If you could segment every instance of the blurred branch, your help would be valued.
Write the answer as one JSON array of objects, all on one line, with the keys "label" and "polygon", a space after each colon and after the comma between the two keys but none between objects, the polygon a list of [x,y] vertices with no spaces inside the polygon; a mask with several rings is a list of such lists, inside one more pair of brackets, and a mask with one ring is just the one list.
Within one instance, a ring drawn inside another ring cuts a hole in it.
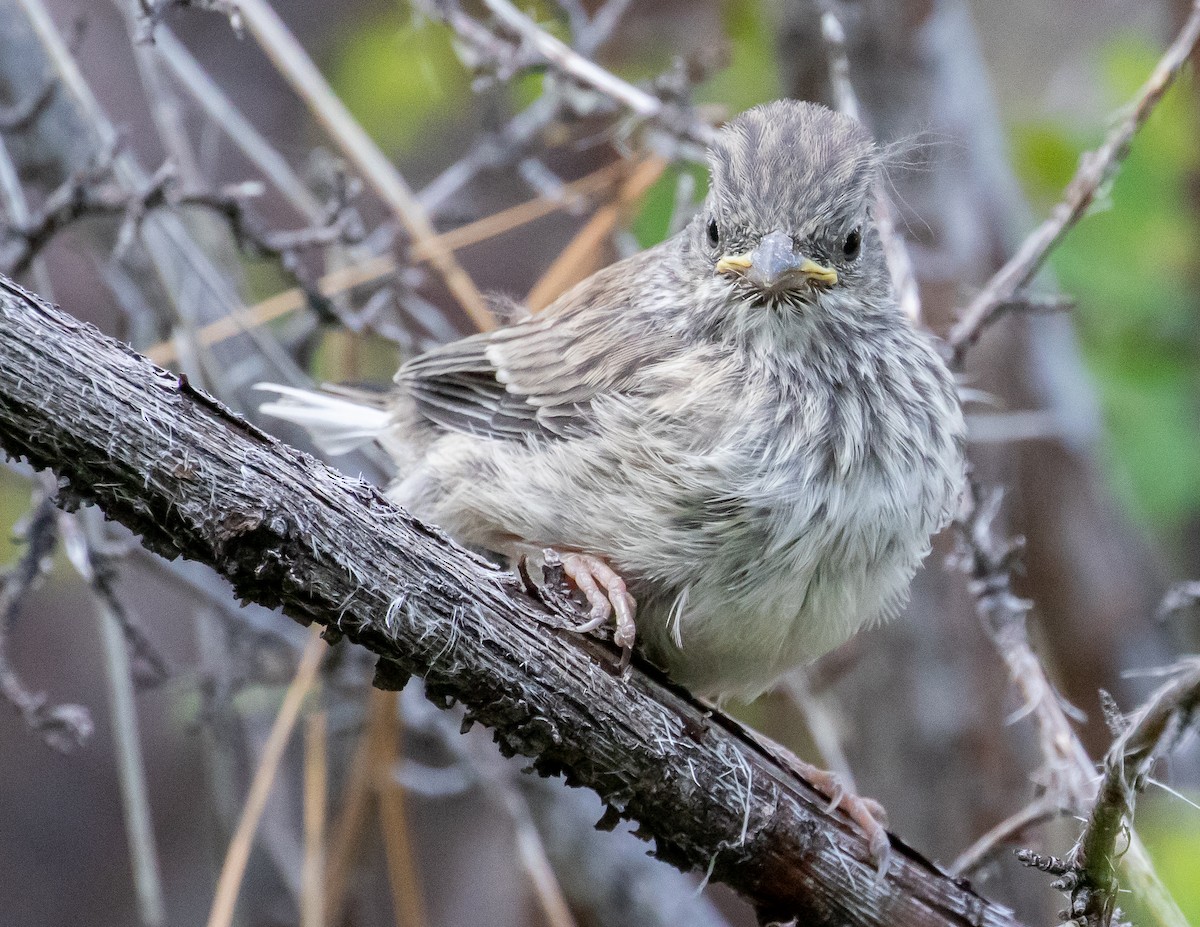
[{"label": "blurred branch", "polygon": [[639,164],[620,188],[616,201],[600,208],[576,235],[539,279],[526,297],[525,303],[530,311],[536,312],[544,308],[571,286],[579,282],[601,267],[603,246],[612,234],[622,213],[640,198],[662,174],[667,165],[667,160],[652,156]]},{"label": "blurred branch", "polygon": [[162,25],[156,30],[154,50],[174,75],[179,86],[191,95],[209,117],[224,130],[225,136],[258,168],[274,187],[282,192],[293,206],[311,222],[316,222],[322,214],[322,206],[279,152],[230,100],[211,77],[169,29]]},{"label": "blurred branch", "polygon": [[[308,297],[303,289],[299,287],[283,291],[251,307],[210,323],[196,330],[193,337],[197,346],[208,347],[235,336],[260,327],[308,304]],[[354,265],[329,272],[318,279],[315,284],[322,296],[329,298],[358,286],[378,282],[396,274],[400,268],[391,257],[382,256]],[[177,346],[172,342],[164,341],[150,347],[144,352],[154,362],[163,365],[175,362],[178,358]]]},{"label": "blurred branch", "polygon": [[[430,243],[437,242],[443,248],[454,250],[478,243],[559,210],[569,207],[578,197],[593,196],[631,171],[628,162],[617,161],[565,185],[560,198],[538,197],[438,235],[427,242],[415,246],[409,256],[413,262],[426,260]],[[274,295],[232,318],[220,319],[196,331],[195,339],[198,345],[208,346],[279,318],[306,305],[307,297],[303,290],[295,288]],[[402,267],[391,257],[381,256],[324,274],[313,285],[327,299],[356,287],[378,282],[402,272]],[[649,183],[661,173],[663,162],[653,159],[658,164],[651,179],[648,170],[635,168],[619,195],[619,202],[624,203],[644,192]],[[175,362],[177,355],[172,342],[161,342],[144,351],[151,360],[163,365]],[[611,216],[606,211],[595,216],[604,226],[601,236],[611,233],[615,224],[616,212]],[[595,229],[590,223],[585,229]],[[343,318],[350,328],[355,327]]]},{"label": "blurred branch", "polygon": [[314,114],[330,138],[393,212],[417,244],[429,243],[428,259],[471,320],[481,329],[492,328],[494,323],[478,290],[449,250],[434,243],[436,231],[426,212],[401,175],[335,94],[295,37],[265,0],[238,0],[238,7],[247,27],[279,71]]},{"label": "blurred branch", "polygon": [[0,131],[8,132],[23,129],[47,107],[59,84],[52,78],[46,78],[39,90],[29,93],[26,98],[7,106],[0,106]]},{"label": "blurred branch", "polygon": [[395,692],[373,692],[373,698],[379,702],[380,715],[379,723],[369,730],[375,741],[372,759],[372,773],[395,918],[398,927],[424,927],[428,924],[411,836],[403,787],[396,781],[395,772],[401,753],[402,722],[396,706],[397,696]]},{"label": "blurred branch", "polygon": [[276,261],[283,271],[298,283],[311,305],[321,310],[326,300],[299,257],[303,250],[332,243],[358,241],[363,234],[357,215],[348,205],[355,189],[349,185],[327,209],[322,225],[287,231],[268,230],[247,203],[261,191],[256,183],[229,185],[217,191],[180,190],[175,168],[168,161],[137,191],[109,181],[112,168],[111,157],[91,169],[77,173],[52,193],[38,213],[23,222],[9,222],[4,236],[16,242],[0,260],[0,265],[11,274],[22,274],[52,239],[76,221],[95,216],[119,216],[123,222],[116,246],[118,255],[127,250],[135,235],[140,233],[146,217],[156,209],[203,208],[225,219],[236,243],[246,252]]},{"label": "blurred branch", "polygon": [[[638,119],[652,123],[687,148],[702,150],[712,141],[713,129],[689,106],[683,106],[630,84],[544,30],[507,0],[483,0],[493,19],[491,25],[485,25],[463,11],[456,0],[420,0],[419,6],[428,14],[448,24],[466,46],[476,52],[476,66],[485,63],[501,79],[506,80],[535,64],[547,65],[579,87],[589,91],[618,112],[628,112]],[[611,29],[615,16],[602,27]],[[602,23],[599,15],[592,23]]]},{"label": "blurred branch", "polygon": [[[407,515],[366,484],[343,476],[270,438],[210,397],[7,281],[0,286],[0,446],[62,474],[61,503],[96,502],[156,551],[205,561],[227,577],[240,597],[282,607],[298,621],[325,623],[329,637],[344,635],[378,653],[377,685],[395,688],[409,672],[423,674],[431,698],[463,701],[470,719],[489,725],[505,751],[533,756],[537,770],[595,789],[611,808],[608,817],[636,819],[660,856],[680,867],[705,870],[750,898],[763,918],[799,919],[814,925],[1015,925],[1012,915],[951,880],[901,843],[886,878],[877,880],[865,840],[844,816],[828,812],[828,800],[767,753],[734,721],[699,704],[642,670],[614,676],[618,656],[609,646],[565,630],[583,619],[530,599],[517,578],[480,560]],[[241,827],[213,915],[228,916],[249,838]]]},{"label": "blurred branch", "polygon": [[1034,278],[1049,254],[1071,228],[1083,218],[1101,190],[1112,180],[1129,151],[1134,137],[1188,61],[1200,38],[1200,0],[1196,1],[1182,28],[1136,96],[1127,115],[1115,125],[1099,148],[1083,155],[1076,173],[1066,188],[1063,198],[1043,223],[1029,235],[1009,260],[974,299],[948,334],[947,340],[956,364],[960,364],[965,353],[978,339],[982,331],[1013,305],[1012,301]]},{"label": "blurred branch", "polygon": [[351,761],[346,782],[342,789],[340,811],[331,831],[325,879],[324,923],[330,925],[341,924],[343,909],[357,855],[364,842],[363,836],[373,795],[372,787],[375,782],[376,755],[383,733],[380,727],[388,722],[388,711],[384,700],[395,697],[393,693],[373,691],[368,700],[366,719]]},{"label": "blurred branch", "polygon": [[10,632],[16,617],[30,592],[52,564],[52,554],[58,542],[57,519],[52,492],[45,491],[35,503],[24,530],[26,546],[17,563],[0,577],[0,695],[20,713],[26,724],[54,749],[65,752],[83,743],[92,734],[93,726],[90,714],[84,706],[72,704],[51,705],[44,694],[30,692],[11,665],[8,646]]},{"label": "blurred branch", "polygon": [[234,30],[240,34],[243,26],[240,13],[241,0],[137,0],[141,21],[141,30],[138,40],[142,42],[153,43],[156,37],[155,30],[171,11],[178,9],[192,9],[215,13],[226,18]]},{"label": "blurred branch", "polygon": [[304,856],[300,911],[300,927],[322,927],[327,923],[324,919],[325,836],[327,809],[328,747],[327,712],[322,710],[311,713],[305,727],[304,756],[304,795],[303,810]]},{"label": "blurred branch", "polygon": [[1159,619],[1165,619],[1178,612],[1195,606],[1200,603],[1200,581],[1193,580],[1181,582],[1173,585],[1163,597],[1158,610]]},{"label": "blurred branch", "polygon": [[100,628],[109,698],[109,711],[121,799],[140,921],[143,927],[159,927],[166,922],[161,868],[153,827],[135,693],[136,669],[129,652],[142,657],[141,665],[151,665],[160,680],[166,674],[165,662],[152,648],[116,594],[114,586],[115,569],[100,513],[92,509],[64,518],[64,546],[73,565],[91,589]]},{"label": "blurred branch", "polygon": [[[880,184],[876,192],[875,217],[898,303],[907,317],[915,322],[921,318],[920,293],[912,262],[902,235],[897,228],[892,207],[886,192]],[[830,83],[837,108],[843,113],[855,119],[861,119],[858,102],[850,77],[850,65],[846,45],[845,31],[831,4],[827,2],[822,5],[821,30],[829,63]]]}]

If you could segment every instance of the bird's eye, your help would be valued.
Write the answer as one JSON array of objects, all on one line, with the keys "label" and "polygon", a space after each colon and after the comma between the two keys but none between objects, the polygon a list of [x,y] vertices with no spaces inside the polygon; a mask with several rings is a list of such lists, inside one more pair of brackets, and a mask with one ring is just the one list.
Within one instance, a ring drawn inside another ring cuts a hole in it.
[{"label": "bird's eye", "polygon": [[855,227],[846,237],[842,245],[843,255],[846,260],[854,261],[858,256],[861,249],[861,230]]},{"label": "bird's eye", "polygon": [[715,247],[719,244],[720,238],[720,233],[719,228],[715,219],[710,219],[707,228],[707,234],[708,240],[711,246]]}]

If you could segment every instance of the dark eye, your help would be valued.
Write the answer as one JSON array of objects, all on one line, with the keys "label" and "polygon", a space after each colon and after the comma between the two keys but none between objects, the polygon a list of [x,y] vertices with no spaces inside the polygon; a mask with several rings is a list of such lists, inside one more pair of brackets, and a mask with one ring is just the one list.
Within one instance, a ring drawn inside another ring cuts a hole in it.
[{"label": "dark eye", "polygon": [[858,257],[861,247],[861,232],[857,227],[847,235],[843,243],[842,247],[844,258],[852,261]]},{"label": "dark eye", "polygon": [[720,238],[719,228],[715,219],[710,219],[710,220],[707,226],[707,235],[709,243],[714,247],[719,244]]}]

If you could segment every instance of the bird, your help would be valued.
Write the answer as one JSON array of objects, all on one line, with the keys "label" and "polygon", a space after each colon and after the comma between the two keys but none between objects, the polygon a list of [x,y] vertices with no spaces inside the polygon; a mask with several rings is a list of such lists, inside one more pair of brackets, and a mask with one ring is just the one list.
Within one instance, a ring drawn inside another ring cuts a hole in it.
[{"label": "bird", "polygon": [[403,364],[382,403],[273,386],[280,397],[262,411],[305,425],[332,451],[375,439],[396,463],[390,498],[468,546],[526,564],[558,563],[589,608],[588,632],[613,621],[615,643],[642,654],[699,697],[751,701],[792,669],[815,660],[861,628],[896,615],[935,535],[955,513],[964,478],[964,426],[956,384],[934,340],[900,310],[889,274],[874,210],[885,157],[861,122],[815,103],[781,100],[749,109],[715,131],[708,156],[709,182],[704,201],[681,232],[595,273],[536,315],[429,350]]}]

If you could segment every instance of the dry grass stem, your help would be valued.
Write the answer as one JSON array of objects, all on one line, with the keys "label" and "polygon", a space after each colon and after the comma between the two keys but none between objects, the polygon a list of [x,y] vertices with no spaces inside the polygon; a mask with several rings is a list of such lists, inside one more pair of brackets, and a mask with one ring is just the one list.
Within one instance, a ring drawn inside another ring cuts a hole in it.
[{"label": "dry grass stem", "polygon": [[232,924],[237,898],[258,826],[285,750],[297,721],[303,701],[313,687],[322,655],[326,649],[319,626],[314,624],[310,630],[307,643],[293,679],[285,693],[284,698],[265,745],[240,817],[220,872],[207,927],[228,927]]},{"label": "dry grass stem", "polygon": [[621,187],[617,200],[599,209],[559,255],[530,291],[524,302],[533,313],[541,310],[565,291],[599,269],[603,262],[604,244],[615,229],[624,210],[639,199],[657,180],[668,165],[666,159],[651,157],[641,163]]},{"label": "dry grass stem", "polygon": [[304,853],[300,919],[301,927],[322,927],[324,920],[325,830],[326,830],[328,761],[327,713],[323,710],[314,712],[308,717],[305,734],[303,823]]}]

